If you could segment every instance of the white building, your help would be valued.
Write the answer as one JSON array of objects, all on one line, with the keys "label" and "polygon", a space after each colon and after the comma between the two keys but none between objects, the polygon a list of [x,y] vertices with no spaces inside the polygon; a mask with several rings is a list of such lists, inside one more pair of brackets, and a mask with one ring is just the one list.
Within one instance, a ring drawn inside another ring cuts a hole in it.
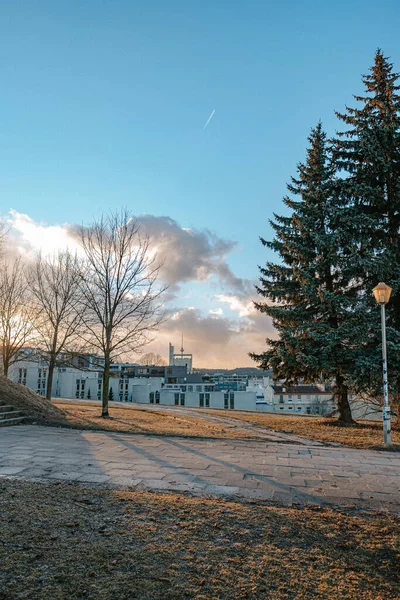
[{"label": "white building", "polygon": [[[204,391],[183,391],[177,388],[175,389],[165,387],[160,390],[158,398],[156,394],[150,396],[149,403],[156,403],[168,405],[184,406],[204,408],[216,408],[234,410],[256,410],[257,406],[256,402],[257,398],[255,393],[251,392],[232,392],[212,391],[208,392]],[[204,385],[203,390],[208,386]]]},{"label": "white building", "polygon": [[[30,352],[26,359],[17,362],[10,366],[8,377],[15,382],[28,387],[41,395],[46,395],[48,368],[48,363],[39,356]],[[55,382],[53,378],[53,389],[55,394]]]},{"label": "white building", "polygon": [[[323,386],[311,385],[298,385],[287,387],[282,384],[275,384],[270,376],[249,379],[245,391],[241,387],[241,381],[228,381],[229,385],[238,385],[239,389],[220,388],[221,382],[217,376],[214,381],[203,379],[201,375],[192,374],[186,375],[186,365],[177,365],[176,373],[168,374],[174,367],[156,367],[152,368],[130,365],[113,365],[113,370],[109,382],[109,399],[114,401],[172,405],[206,408],[216,408],[234,410],[265,411],[289,414],[314,414],[325,415],[335,411],[336,405],[331,391]],[[54,373],[52,387],[52,398],[91,399],[101,400],[103,383],[102,374],[96,362],[85,359],[84,369],[73,366],[56,366]],[[41,395],[46,395],[48,371],[48,363],[37,350],[25,350],[22,359],[10,367],[9,377],[17,383],[25,385]],[[367,418],[378,419],[382,417],[379,405],[375,406],[355,398],[349,398],[354,418]],[[173,356],[173,346],[169,348]]]},{"label": "white building", "polygon": [[184,353],[183,340],[182,336],[182,344],[180,353],[174,353],[174,347],[169,342],[169,366],[187,366],[187,373],[192,373],[193,367],[193,355],[188,353]]},{"label": "white building", "polygon": [[272,401],[274,412],[284,412],[294,414],[314,414],[325,415],[331,413],[335,407],[332,392],[326,391],[315,385],[305,385],[305,384],[286,387],[283,385],[275,385],[270,381],[266,388],[265,393],[266,397]]}]

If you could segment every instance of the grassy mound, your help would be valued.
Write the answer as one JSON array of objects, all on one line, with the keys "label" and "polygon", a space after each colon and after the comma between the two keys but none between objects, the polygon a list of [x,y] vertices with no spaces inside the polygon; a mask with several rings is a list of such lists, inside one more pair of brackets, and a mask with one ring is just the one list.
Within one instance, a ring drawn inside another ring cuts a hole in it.
[{"label": "grassy mound", "polygon": [[66,421],[64,413],[61,409],[55,406],[45,398],[37,394],[30,389],[14,382],[0,374],[0,404],[10,404],[16,409],[20,410],[29,420],[45,424],[50,423],[54,424],[65,425]]}]

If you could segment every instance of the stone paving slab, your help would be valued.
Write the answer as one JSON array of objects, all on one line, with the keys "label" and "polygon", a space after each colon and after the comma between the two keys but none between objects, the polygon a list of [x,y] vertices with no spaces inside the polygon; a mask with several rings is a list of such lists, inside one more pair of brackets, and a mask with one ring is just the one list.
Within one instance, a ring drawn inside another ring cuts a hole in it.
[{"label": "stone paving slab", "polygon": [[204,496],[217,496],[284,503],[352,505],[400,512],[400,454],[394,453],[333,447],[309,446],[266,441],[191,439],[175,437],[159,437],[108,432],[97,432],[23,425],[0,430],[0,477],[15,477],[45,480],[63,480],[112,487],[120,486],[133,489],[186,492]]}]

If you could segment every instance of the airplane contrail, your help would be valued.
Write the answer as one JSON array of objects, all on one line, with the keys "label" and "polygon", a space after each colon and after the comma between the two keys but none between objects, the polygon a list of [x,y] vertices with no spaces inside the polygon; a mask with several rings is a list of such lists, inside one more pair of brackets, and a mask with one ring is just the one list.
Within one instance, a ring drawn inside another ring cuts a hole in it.
[{"label": "airplane contrail", "polygon": [[213,109],[203,128],[203,130],[206,129],[209,124],[215,113],[215,110],[217,109]]}]

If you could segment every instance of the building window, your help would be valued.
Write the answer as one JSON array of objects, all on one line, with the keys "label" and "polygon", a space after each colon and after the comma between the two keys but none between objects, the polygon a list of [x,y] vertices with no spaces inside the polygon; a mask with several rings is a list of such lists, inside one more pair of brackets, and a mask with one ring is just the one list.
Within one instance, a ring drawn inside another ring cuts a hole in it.
[{"label": "building window", "polygon": [[288,397],[288,401],[291,402],[292,400],[292,394],[289,394]]},{"label": "building window", "polygon": [[301,395],[299,395],[301,394],[297,395],[297,398],[300,402],[301,400]]},{"label": "building window", "polygon": [[180,388],[182,392],[186,392],[186,385],[182,385]]},{"label": "building window", "polygon": [[199,405],[200,407],[204,407],[204,393],[200,393],[199,396]]},{"label": "building window", "polygon": [[193,385],[189,385],[188,388],[188,392],[193,392]]},{"label": "building window", "polygon": [[160,393],[161,392],[157,391],[155,393],[155,402],[156,404],[160,404]]},{"label": "building window", "polygon": [[76,382],[76,392],[75,397],[78,398],[84,398],[85,388],[85,380],[83,379],[77,379]]},{"label": "building window", "polygon": [[18,383],[23,385],[27,385],[26,384],[27,368],[19,368]]},{"label": "building window", "polygon": [[280,407],[280,411],[281,409],[283,412],[284,408],[285,407]]},{"label": "building window", "polygon": [[234,393],[230,393],[229,395],[230,405],[230,409],[234,409]]},{"label": "building window", "polygon": [[196,392],[202,392],[202,386],[200,385],[196,385]]},{"label": "building window", "polygon": [[224,393],[224,408],[227,409],[229,408],[229,403],[228,405],[229,399],[229,395],[228,393]]},{"label": "building window", "polygon": [[183,406],[185,405],[185,393],[181,393],[180,396],[180,405]]},{"label": "building window", "polygon": [[300,407],[299,405],[297,408],[298,411],[301,411],[302,409],[301,405]]},{"label": "building window", "polygon": [[179,405],[179,393],[175,393],[174,395],[175,405]]},{"label": "building window", "polygon": [[294,408],[291,406],[289,406],[288,409],[291,410]]},{"label": "building window", "polygon": [[283,395],[280,395],[279,400],[280,403],[283,403],[284,402],[284,398]]},{"label": "building window", "polygon": [[149,397],[150,403],[154,403],[154,392],[150,392]]},{"label": "building window", "polygon": [[213,390],[213,386],[209,385],[206,385],[204,388],[205,392],[212,392]]},{"label": "building window", "polygon": [[205,406],[208,407],[210,406],[210,393],[206,393],[205,396]]},{"label": "building window", "polygon": [[308,405],[307,410],[307,414],[311,414],[311,409]]}]

